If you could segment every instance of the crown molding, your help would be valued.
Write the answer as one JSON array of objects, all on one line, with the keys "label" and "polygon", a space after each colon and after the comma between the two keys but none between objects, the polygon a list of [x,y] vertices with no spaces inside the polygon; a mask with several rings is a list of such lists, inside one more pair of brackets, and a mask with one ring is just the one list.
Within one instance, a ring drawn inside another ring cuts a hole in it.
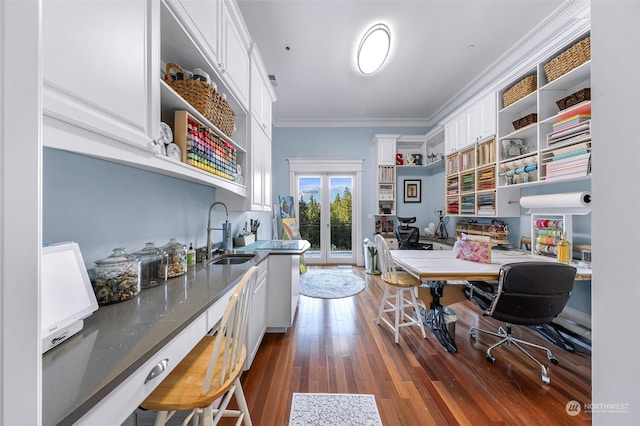
[{"label": "crown molding", "polygon": [[422,127],[426,128],[430,127],[434,124],[425,118],[413,118],[403,119],[391,118],[369,119],[360,120],[338,119],[299,120],[280,120],[275,117],[273,117],[273,127]]},{"label": "crown molding", "polygon": [[426,120],[431,124],[440,123],[449,115],[468,106],[475,99],[492,90],[497,90],[512,80],[528,71],[536,64],[551,56],[560,49],[589,31],[591,20],[590,0],[569,0],[558,7],[547,19],[543,21],[511,48],[495,61],[482,73],[457,93],[454,97]]}]

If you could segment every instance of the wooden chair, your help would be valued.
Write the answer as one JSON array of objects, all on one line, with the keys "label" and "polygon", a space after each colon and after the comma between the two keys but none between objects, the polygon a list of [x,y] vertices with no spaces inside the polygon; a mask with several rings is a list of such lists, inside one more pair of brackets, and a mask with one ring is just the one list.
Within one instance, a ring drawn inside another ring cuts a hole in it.
[{"label": "wooden chair", "polygon": [[[381,277],[386,284],[385,292],[382,299],[376,323],[379,325],[381,321],[390,327],[395,332],[395,343],[398,344],[400,327],[415,325],[419,327],[423,338],[427,338],[425,332],[415,291],[421,285],[421,281],[404,271],[397,271],[385,240],[382,236],[378,234],[375,239],[379,257],[381,270]],[[393,325],[383,314],[393,312],[394,318]],[[407,308],[413,308],[416,316],[415,318],[404,310]],[[405,292],[409,293],[410,299],[405,296]],[[391,290],[395,290],[393,295]]]},{"label": "wooden chair", "polygon": [[[246,357],[245,337],[249,306],[257,274],[257,268],[253,265],[241,279],[230,300],[219,326],[213,334],[204,337],[145,400],[140,406],[145,409],[158,411],[155,426],[165,425],[175,412],[190,410],[191,412],[183,422],[183,426],[193,419],[195,424],[199,423],[202,414],[202,424],[207,426],[217,424],[222,417],[238,417],[236,426],[243,422],[247,426],[252,424],[240,381]],[[226,409],[233,395],[240,410]]]}]

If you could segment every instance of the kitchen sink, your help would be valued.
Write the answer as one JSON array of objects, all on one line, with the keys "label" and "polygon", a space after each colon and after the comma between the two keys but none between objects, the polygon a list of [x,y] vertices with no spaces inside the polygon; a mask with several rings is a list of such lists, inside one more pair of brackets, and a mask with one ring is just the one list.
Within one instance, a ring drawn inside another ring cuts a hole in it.
[{"label": "kitchen sink", "polygon": [[221,254],[208,263],[210,264],[217,265],[235,265],[244,263],[254,258],[256,254]]}]

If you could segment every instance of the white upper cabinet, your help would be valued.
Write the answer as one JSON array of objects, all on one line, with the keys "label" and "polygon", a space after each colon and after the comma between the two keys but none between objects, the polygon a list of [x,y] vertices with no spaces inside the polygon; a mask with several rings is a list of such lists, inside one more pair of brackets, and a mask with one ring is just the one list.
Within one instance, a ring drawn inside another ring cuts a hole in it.
[{"label": "white upper cabinet", "polygon": [[[116,140],[137,146],[148,147],[152,140],[159,138],[159,62],[158,53],[159,31],[159,4],[154,1],[121,2],[103,1],[80,2],[76,1],[44,1],[42,8],[43,36],[43,109],[45,115]],[[45,145],[54,146],[57,141],[45,140]]]},{"label": "white upper cabinet", "polygon": [[[184,15],[183,19],[188,22],[190,20],[192,24],[187,26],[188,31],[198,35],[196,37],[201,40],[201,47],[206,55],[209,56],[213,64],[218,64],[220,61],[220,36],[221,14],[222,5],[220,0],[180,0],[179,4],[182,5],[182,9],[181,15]],[[178,3],[174,6],[179,10]]]},{"label": "white upper cabinet", "polygon": [[269,139],[272,137],[272,108],[273,98],[269,89],[271,84],[267,80],[266,73],[262,71],[258,64],[257,60],[252,59],[251,66],[251,109],[253,117],[263,129]]},{"label": "white upper cabinet", "polygon": [[467,112],[468,122],[468,127],[467,144],[471,144],[496,135],[496,96],[494,91],[480,98]]},{"label": "white upper cabinet", "polygon": [[376,151],[377,159],[376,163],[378,166],[383,165],[395,165],[396,149],[396,142],[399,135],[376,135],[373,140],[373,141],[376,146]]},{"label": "white upper cabinet", "polygon": [[470,143],[467,138],[468,130],[468,116],[466,112],[457,115],[450,121],[444,124],[445,130],[445,156],[465,147]]},{"label": "white upper cabinet", "polygon": [[251,181],[249,185],[251,188],[252,197],[250,209],[254,211],[267,211],[271,210],[271,154],[271,143],[258,121],[252,119],[251,134],[252,143],[250,152],[251,174]]},{"label": "white upper cabinet", "polygon": [[239,26],[234,23],[233,15],[241,19],[238,10],[232,10],[225,1],[222,8],[221,37],[220,53],[218,65],[223,76],[228,85],[233,89],[240,103],[246,106],[248,102],[249,88],[250,64],[248,53],[249,49],[249,36],[240,31]]},{"label": "white upper cabinet", "polygon": [[180,20],[186,32],[191,36],[203,55],[223,81],[225,86],[229,88],[232,94],[243,108],[248,109],[250,68],[249,53],[250,38],[244,26],[241,15],[235,6],[230,2],[219,0],[165,0],[167,4]]}]

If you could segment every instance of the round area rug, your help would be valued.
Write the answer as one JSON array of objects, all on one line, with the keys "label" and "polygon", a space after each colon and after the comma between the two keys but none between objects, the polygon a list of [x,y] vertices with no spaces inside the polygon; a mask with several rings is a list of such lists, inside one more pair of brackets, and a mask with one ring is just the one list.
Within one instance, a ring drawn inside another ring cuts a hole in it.
[{"label": "round area rug", "polygon": [[366,288],[364,279],[354,274],[351,270],[333,269],[313,269],[309,268],[306,273],[300,275],[300,294],[310,297],[329,299],[349,297],[357,294]]}]

